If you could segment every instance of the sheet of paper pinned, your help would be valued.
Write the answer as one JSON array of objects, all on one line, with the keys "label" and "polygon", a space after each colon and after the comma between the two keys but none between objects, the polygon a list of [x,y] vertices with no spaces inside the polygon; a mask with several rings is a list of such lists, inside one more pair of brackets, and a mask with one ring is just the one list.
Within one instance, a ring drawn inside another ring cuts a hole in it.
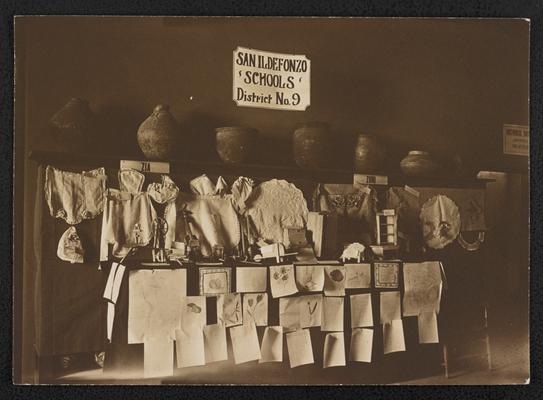
[{"label": "sheet of paper pinned", "polygon": [[371,264],[365,263],[363,264],[346,264],[345,267],[346,277],[345,284],[345,288],[349,289],[360,288],[371,288]]},{"label": "sheet of paper pinned", "polygon": [[119,295],[121,285],[125,271],[125,267],[124,265],[113,262],[111,266],[110,272],[107,280],[103,295],[104,298],[115,304]]},{"label": "sheet of paper pinned", "polygon": [[181,298],[180,317],[180,325],[181,329],[187,332],[191,330],[201,331],[206,324],[206,296],[187,296]]},{"label": "sheet of paper pinned", "polygon": [[173,340],[166,336],[162,337],[146,337],[144,343],[144,378],[149,378],[171,376],[173,375],[173,363],[174,349]]},{"label": "sheet of paper pinned", "polygon": [[237,267],[236,270],[236,292],[244,293],[249,292],[265,292],[267,289],[267,267]]},{"label": "sheet of paper pinned", "polygon": [[324,266],[324,273],[325,277],[324,284],[324,294],[327,296],[345,296],[345,287],[346,275],[345,266],[337,265],[332,266]]},{"label": "sheet of paper pinned", "polygon": [[399,262],[374,262],[374,277],[375,279],[374,284],[376,288],[398,288],[399,282]]},{"label": "sheet of paper pinned", "polygon": [[343,331],[344,311],[344,297],[324,297],[322,305],[322,312],[321,331]]},{"label": "sheet of paper pinned", "polygon": [[242,306],[241,295],[238,293],[229,293],[227,294],[217,296],[217,321],[226,327],[228,327],[243,324]]},{"label": "sheet of paper pinned", "polygon": [[205,363],[210,363],[220,361],[228,360],[226,334],[226,329],[222,324],[205,325],[203,330],[204,342]]},{"label": "sheet of paper pinned", "polygon": [[280,326],[269,326],[265,328],[261,349],[261,358],[259,362],[283,362],[283,328]]},{"label": "sheet of paper pinned", "polygon": [[302,329],[286,334],[287,345],[290,367],[294,368],[298,366],[309,364],[313,364],[314,362],[310,333],[308,329]]},{"label": "sheet of paper pinned", "polygon": [[308,295],[304,296],[279,299],[279,316],[280,324],[286,333],[301,328],[321,326],[322,317],[322,306],[323,296],[319,294],[314,295]]},{"label": "sheet of paper pinned", "polygon": [[243,321],[247,321],[252,320],[258,326],[266,326],[268,323],[268,300],[267,293],[244,293],[243,296]]},{"label": "sheet of paper pinned", "polygon": [[386,354],[394,352],[405,351],[405,344],[403,327],[403,323],[401,319],[396,320],[392,320],[391,322],[383,324],[383,338],[384,354]]},{"label": "sheet of paper pinned", "polygon": [[203,268],[199,268],[200,291],[199,295],[215,295],[227,293],[231,292],[231,268],[227,267],[216,268],[208,267]]},{"label": "sheet of paper pinned", "polygon": [[373,315],[371,293],[367,293],[365,294],[351,295],[350,298],[351,326],[351,328],[364,327],[373,326]]},{"label": "sheet of paper pinned", "polygon": [[113,303],[109,302],[107,304],[107,338],[110,342],[112,340],[112,336],[113,326],[115,315],[115,306]]},{"label": "sheet of paper pinned", "polygon": [[323,360],[323,367],[325,368],[337,366],[346,366],[345,351],[344,332],[335,332],[326,334],[324,345]]},{"label": "sheet of paper pinned", "polygon": [[187,330],[181,329],[175,330],[176,338],[176,346],[177,368],[206,365],[205,364],[204,335],[202,330],[198,329],[191,329]]},{"label": "sheet of paper pinned", "polygon": [[388,292],[380,292],[380,323],[383,324],[388,323],[394,320],[401,320],[401,314],[400,291],[390,291]]},{"label": "sheet of paper pinned", "polygon": [[321,326],[322,314],[322,306],[323,296],[319,294],[317,295],[311,295],[301,296],[297,298],[298,302],[299,312],[299,324],[301,328],[316,327]]},{"label": "sheet of paper pinned", "polygon": [[437,320],[437,316],[434,311],[430,311],[419,314],[418,319],[418,331],[419,343],[423,344],[434,343],[439,343],[438,327]]},{"label": "sheet of paper pinned", "polygon": [[365,362],[371,362],[372,353],[373,345],[373,329],[361,328],[356,328],[352,330],[350,350],[350,353],[349,357],[350,361]]},{"label": "sheet of paper pinned", "polygon": [[294,270],[294,265],[280,265],[278,266],[270,266],[270,284],[272,296],[275,298],[280,297],[287,296],[298,292],[296,285]]},{"label": "sheet of paper pinned", "polygon": [[230,333],[232,344],[235,364],[238,364],[251,361],[258,360],[261,358],[260,347],[255,324],[251,321],[242,325],[230,328]]},{"label": "sheet of paper pinned", "polygon": [[128,344],[143,343],[144,337],[169,337],[173,341],[175,337],[175,331],[180,325],[180,318],[181,300],[186,294],[186,269],[168,270],[142,270],[130,270],[129,279],[128,326]]},{"label": "sheet of paper pinned", "polygon": [[440,262],[424,262],[422,263],[404,263],[403,271],[404,279],[404,293],[403,304],[404,308],[403,313],[404,316],[415,316],[421,313],[433,311],[439,314],[442,285]]},{"label": "sheet of paper pinned", "polygon": [[300,305],[299,298],[293,297],[289,298],[279,298],[279,317],[280,325],[284,328],[285,332],[293,331],[300,328]]},{"label": "sheet of paper pinned", "polygon": [[320,265],[298,265],[295,267],[296,277],[296,282],[301,293],[302,292],[309,292],[322,291],[324,286],[324,267]]}]

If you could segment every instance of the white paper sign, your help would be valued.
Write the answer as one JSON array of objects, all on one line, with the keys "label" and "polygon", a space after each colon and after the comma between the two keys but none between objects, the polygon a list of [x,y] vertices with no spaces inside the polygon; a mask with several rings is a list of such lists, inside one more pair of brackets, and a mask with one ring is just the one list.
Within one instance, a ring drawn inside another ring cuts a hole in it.
[{"label": "white paper sign", "polygon": [[233,99],[238,106],[283,110],[293,110],[304,111],[310,104],[310,60],[304,55],[296,55],[275,53],[239,47],[233,51]]},{"label": "white paper sign", "polygon": [[525,156],[529,156],[529,127],[520,125],[511,125],[505,124],[503,127],[503,152],[504,154]]}]

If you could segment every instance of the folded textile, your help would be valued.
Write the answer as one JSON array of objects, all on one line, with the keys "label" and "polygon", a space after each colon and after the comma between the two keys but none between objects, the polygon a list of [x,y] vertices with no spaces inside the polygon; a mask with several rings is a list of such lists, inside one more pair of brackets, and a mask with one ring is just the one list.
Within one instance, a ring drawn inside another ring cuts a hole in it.
[{"label": "folded textile", "polygon": [[45,196],[51,216],[64,219],[69,225],[75,225],[86,219],[92,219],[102,212],[103,208],[105,186],[107,179],[104,168],[100,168],[90,171],[85,171],[77,173],[59,170],[51,166],[47,166],[45,176],[45,184],[44,186]]}]

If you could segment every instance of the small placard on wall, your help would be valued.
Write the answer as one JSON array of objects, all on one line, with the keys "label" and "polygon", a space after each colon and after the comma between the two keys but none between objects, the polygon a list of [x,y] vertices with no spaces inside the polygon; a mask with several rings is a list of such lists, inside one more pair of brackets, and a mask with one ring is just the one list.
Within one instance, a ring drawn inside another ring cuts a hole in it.
[{"label": "small placard on wall", "polygon": [[503,153],[510,155],[529,156],[529,126],[503,124]]},{"label": "small placard on wall", "polygon": [[120,160],[120,169],[133,169],[142,172],[153,173],[170,174],[170,165],[168,162],[148,161],[124,160]]}]

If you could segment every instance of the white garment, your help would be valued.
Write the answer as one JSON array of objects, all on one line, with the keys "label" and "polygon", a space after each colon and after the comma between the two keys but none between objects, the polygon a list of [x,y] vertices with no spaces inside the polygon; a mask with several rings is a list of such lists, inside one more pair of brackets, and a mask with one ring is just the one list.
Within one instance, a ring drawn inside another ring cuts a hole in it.
[{"label": "white garment", "polygon": [[[178,197],[177,206],[180,209],[184,209],[189,212],[191,221],[190,226],[191,231],[200,240],[200,250],[204,256],[210,256],[214,245],[223,246],[227,251],[232,249],[238,245],[240,240],[240,233],[238,217],[234,208],[233,203],[232,195],[215,195],[217,189],[205,174],[192,180],[190,184],[190,189],[193,194],[182,194]],[[184,222],[184,218],[178,218],[176,222],[177,241],[183,241],[185,236],[189,231]],[[222,186],[220,179],[219,186]]]}]

